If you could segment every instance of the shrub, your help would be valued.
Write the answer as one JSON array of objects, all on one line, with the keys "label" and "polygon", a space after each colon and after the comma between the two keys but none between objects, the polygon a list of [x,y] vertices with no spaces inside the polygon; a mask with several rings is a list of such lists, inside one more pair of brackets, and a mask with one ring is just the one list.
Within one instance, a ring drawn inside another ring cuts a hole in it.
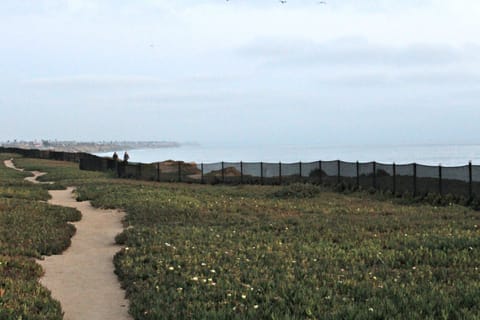
[{"label": "shrub", "polygon": [[296,183],[288,185],[281,187],[278,191],[273,192],[273,196],[279,198],[312,198],[318,195],[321,191],[319,187],[311,184]]},{"label": "shrub", "polygon": [[443,206],[446,204],[444,199],[440,194],[436,193],[428,193],[422,200],[432,205],[439,206]]}]

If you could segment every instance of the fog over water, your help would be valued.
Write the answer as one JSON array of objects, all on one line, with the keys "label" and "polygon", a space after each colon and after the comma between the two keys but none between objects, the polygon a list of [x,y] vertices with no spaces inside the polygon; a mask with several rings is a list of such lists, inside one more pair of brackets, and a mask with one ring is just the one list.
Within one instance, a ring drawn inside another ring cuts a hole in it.
[{"label": "fog over water", "polygon": [[[176,148],[150,149],[144,150],[129,150],[130,161],[147,163],[161,161],[170,159],[201,163],[211,163],[223,161],[230,162],[280,162],[288,163],[301,161],[306,162],[335,160],[368,162],[372,161],[402,164],[415,162],[427,165],[434,165],[455,166],[466,165],[470,160],[474,164],[480,165],[480,145],[428,145],[406,146],[362,146],[330,147],[285,145],[281,146],[267,145],[251,147],[210,145],[204,146],[183,146]],[[111,156],[112,153],[102,153],[101,156]],[[120,157],[124,150],[119,150]]]}]

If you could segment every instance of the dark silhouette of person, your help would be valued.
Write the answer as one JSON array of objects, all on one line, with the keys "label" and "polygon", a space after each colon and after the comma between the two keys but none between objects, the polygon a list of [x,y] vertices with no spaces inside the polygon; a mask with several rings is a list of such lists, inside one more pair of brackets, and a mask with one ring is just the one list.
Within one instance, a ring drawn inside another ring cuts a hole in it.
[{"label": "dark silhouette of person", "polygon": [[125,151],[123,158],[124,162],[127,163],[130,157],[129,156],[127,152]]},{"label": "dark silhouette of person", "polygon": [[118,154],[115,152],[114,152],[112,157],[114,161],[117,161],[118,159]]}]

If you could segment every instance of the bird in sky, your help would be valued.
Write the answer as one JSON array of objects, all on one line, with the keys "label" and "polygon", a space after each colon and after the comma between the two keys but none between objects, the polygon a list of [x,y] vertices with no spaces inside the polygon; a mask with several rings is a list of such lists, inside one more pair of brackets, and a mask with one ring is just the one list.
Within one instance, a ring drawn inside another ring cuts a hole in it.
[{"label": "bird in sky", "polygon": [[[315,3],[325,5],[327,4],[327,1],[318,1]],[[287,2],[287,0],[280,0],[278,1],[282,4],[286,4]],[[224,1],[228,2],[231,0],[226,0]]]}]

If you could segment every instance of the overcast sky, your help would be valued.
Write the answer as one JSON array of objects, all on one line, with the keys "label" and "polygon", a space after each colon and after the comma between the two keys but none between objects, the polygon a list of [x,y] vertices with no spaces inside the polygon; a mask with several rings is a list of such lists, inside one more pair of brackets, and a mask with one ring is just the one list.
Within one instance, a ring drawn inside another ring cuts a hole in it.
[{"label": "overcast sky", "polygon": [[327,5],[315,0],[290,0],[283,4],[276,0],[22,0],[0,0],[0,139],[151,140],[195,141],[201,143],[353,145],[362,144],[478,143],[480,136],[480,0],[327,0]]}]

